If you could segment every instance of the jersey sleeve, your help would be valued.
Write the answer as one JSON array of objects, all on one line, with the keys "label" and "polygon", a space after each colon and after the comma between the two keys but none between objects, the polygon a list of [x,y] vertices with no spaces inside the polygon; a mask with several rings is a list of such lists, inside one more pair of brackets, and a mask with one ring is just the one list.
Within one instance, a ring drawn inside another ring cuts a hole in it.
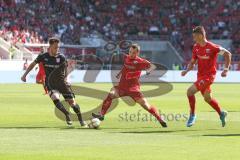
[{"label": "jersey sleeve", "polygon": [[69,68],[67,67],[69,67],[68,62],[64,55],[61,55],[60,59],[61,57],[61,65],[63,66],[64,72],[64,76],[67,77],[68,73],[71,73],[69,72],[68,71]]},{"label": "jersey sleeve", "polygon": [[214,55],[216,55],[220,53],[222,47],[216,44],[213,44],[212,47],[212,51]]},{"label": "jersey sleeve", "polygon": [[144,59],[140,62],[142,63],[139,63],[139,68],[138,66],[139,70],[145,70],[149,68],[151,64],[150,62]]},{"label": "jersey sleeve", "polygon": [[44,57],[43,59],[44,55],[43,54],[39,54],[35,60],[33,61],[36,63],[38,63],[43,62]]},{"label": "jersey sleeve", "polygon": [[62,57],[61,55],[62,61],[63,63],[67,63],[67,60],[63,54]]},{"label": "jersey sleeve", "polygon": [[217,54],[221,55],[225,55],[223,54],[228,51],[228,50],[224,48],[221,46],[220,45],[218,49],[217,52],[218,50]]}]

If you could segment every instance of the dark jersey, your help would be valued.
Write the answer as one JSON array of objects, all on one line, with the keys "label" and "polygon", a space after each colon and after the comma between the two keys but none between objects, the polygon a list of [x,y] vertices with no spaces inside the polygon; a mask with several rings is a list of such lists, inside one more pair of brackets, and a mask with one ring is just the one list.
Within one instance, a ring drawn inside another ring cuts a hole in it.
[{"label": "dark jersey", "polygon": [[67,74],[67,61],[65,57],[61,54],[58,54],[58,55],[54,57],[55,56],[50,56],[48,52],[41,54],[35,59],[36,64],[42,62],[46,75],[46,81],[45,81],[47,86],[50,87],[49,85],[51,85],[51,89],[53,86],[60,85],[61,85],[66,82],[65,81]]}]

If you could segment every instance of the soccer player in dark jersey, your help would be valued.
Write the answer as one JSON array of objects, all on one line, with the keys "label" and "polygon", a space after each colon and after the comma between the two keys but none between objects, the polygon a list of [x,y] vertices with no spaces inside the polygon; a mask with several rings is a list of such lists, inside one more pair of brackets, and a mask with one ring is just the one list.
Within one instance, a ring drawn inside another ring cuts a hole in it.
[{"label": "soccer player in dark jersey", "polygon": [[211,42],[206,39],[206,34],[205,30],[203,26],[197,26],[197,27],[193,29],[193,38],[196,43],[193,47],[192,59],[187,69],[181,73],[183,77],[184,76],[191,70],[192,70],[195,64],[197,63],[198,65],[198,69],[197,80],[193,85],[188,88],[187,93],[188,98],[190,107],[190,114],[189,119],[187,123],[187,127],[191,127],[195,122],[196,121],[195,108],[195,95],[199,90],[203,96],[205,101],[217,112],[220,117],[221,122],[223,128],[226,124],[226,120],[227,112],[222,109],[219,104],[211,95],[211,89],[210,87],[214,81],[216,74],[216,68],[217,56],[219,55],[223,55],[225,60],[225,67],[222,73],[221,74],[222,77],[226,77],[230,66],[231,60],[231,54],[229,51],[222,47]]},{"label": "soccer player in dark jersey", "polygon": [[69,104],[77,115],[81,126],[85,126],[85,124],[82,118],[79,105],[76,103],[74,94],[71,89],[70,85],[68,84],[66,80],[67,74],[67,61],[65,57],[61,54],[58,52],[60,39],[56,38],[55,39],[54,37],[49,39],[49,52],[44,53],[39,55],[29,66],[24,74],[21,78],[22,82],[26,82],[26,77],[28,73],[32,70],[37,63],[42,63],[44,67],[45,73],[46,75],[45,84],[48,90],[48,93],[55,105],[66,117],[66,121],[68,125],[69,125],[73,124],[70,118],[70,113],[68,112],[60,101],[60,93]]},{"label": "soccer player in dark jersey", "polygon": [[166,123],[160,115],[157,108],[154,106],[149,104],[147,100],[144,97],[140,90],[140,85],[139,80],[141,73],[142,70],[146,70],[148,75],[152,70],[153,70],[157,67],[156,66],[148,61],[138,56],[140,52],[140,46],[137,44],[132,44],[129,51],[129,55],[125,55],[124,58],[124,64],[122,69],[118,75],[116,76],[121,79],[118,85],[113,87],[107,97],[103,102],[102,107],[100,114],[97,114],[93,113],[92,116],[101,120],[103,120],[105,115],[110,107],[113,99],[125,96],[130,96],[135,102],[139,104],[147,111],[151,114],[156,117],[156,118],[162,126],[163,127],[167,127]]}]

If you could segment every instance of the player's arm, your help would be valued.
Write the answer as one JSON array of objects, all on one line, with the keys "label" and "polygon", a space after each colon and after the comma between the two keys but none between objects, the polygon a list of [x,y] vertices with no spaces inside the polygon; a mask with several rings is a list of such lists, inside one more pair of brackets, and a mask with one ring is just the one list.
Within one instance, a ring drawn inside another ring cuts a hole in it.
[{"label": "player's arm", "polygon": [[[118,79],[121,77],[124,67],[124,63],[121,69],[116,76],[117,80]],[[127,54],[123,54],[123,62],[125,58],[126,58]]]},{"label": "player's arm", "polygon": [[37,63],[34,61],[28,66],[28,68],[27,69],[21,78],[22,81],[25,82],[26,82],[26,77],[30,71],[34,68]]},{"label": "player's arm", "polygon": [[116,76],[117,80],[118,79],[121,77],[124,66],[123,66],[119,72]]},{"label": "player's arm", "polygon": [[147,70],[146,68],[146,75],[148,75],[154,70],[157,68],[156,65],[155,65],[151,63],[150,62],[150,66]]},{"label": "player's arm", "polygon": [[76,63],[74,60],[67,60],[66,63],[66,71],[65,69],[66,73],[66,77],[68,75],[74,70]]},{"label": "player's arm", "polygon": [[227,49],[220,47],[220,51],[219,54],[223,56],[224,56],[225,64],[225,66],[223,72],[221,74],[222,77],[226,77],[227,75],[227,71],[228,73],[231,62],[231,57],[232,55]]},{"label": "player's arm", "polygon": [[187,67],[187,69],[181,72],[181,75],[184,76],[190,71],[193,69],[197,61],[197,59],[192,58],[190,62]]},{"label": "player's arm", "polygon": [[38,56],[29,66],[21,78],[22,81],[25,82],[26,82],[26,77],[30,71],[34,68],[36,64],[42,62],[44,57],[43,54],[42,54],[38,55]]}]

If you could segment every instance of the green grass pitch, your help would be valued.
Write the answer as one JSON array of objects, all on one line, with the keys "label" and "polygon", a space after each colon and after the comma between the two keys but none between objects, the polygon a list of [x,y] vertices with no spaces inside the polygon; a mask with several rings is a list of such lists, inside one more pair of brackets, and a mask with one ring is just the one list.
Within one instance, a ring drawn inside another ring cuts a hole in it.
[{"label": "green grass pitch", "polygon": [[[212,88],[214,96],[229,113],[227,126],[223,129],[220,124],[219,118],[212,108],[206,104],[200,94],[197,94],[197,106],[198,119],[196,125],[191,128],[185,128],[186,119],[185,117],[188,113],[188,102],[185,95],[187,87],[191,84],[178,84],[174,83],[172,91],[167,94],[157,97],[147,99],[169,117],[168,129],[161,128],[159,124],[154,121],[144,119],[145,111],[141,109],[138,105],[133,106],[129,106],[121,100],[117,108],[107,115],[99,130],[80,128],[78,123],[74,121],[74,128],[68,128],[63,121],[59,120],[54,114],[54,106],[48,96],[44,96],[42,86],[34,84],[0,84],[0,160],[73,160],[79,159],[84,160],[143,160],[178,160],[224,160],[229,159],[234,160],[238,160],[240,156],[239,147],[240,149],[240,84],[214,84]],[[84,111],[89,110],[100,104],[101,100],[80,96],[75,97]],[[107,91],[111,88],[112,84],[102,83],[94,83],[90,84],[84,83],[78,85],[87,87],[96,88]],[[142,90],[149,90],[154,88],[154,86],[144,86]],[[138,120],[136,117],[139,111],[141,114]]]}]

